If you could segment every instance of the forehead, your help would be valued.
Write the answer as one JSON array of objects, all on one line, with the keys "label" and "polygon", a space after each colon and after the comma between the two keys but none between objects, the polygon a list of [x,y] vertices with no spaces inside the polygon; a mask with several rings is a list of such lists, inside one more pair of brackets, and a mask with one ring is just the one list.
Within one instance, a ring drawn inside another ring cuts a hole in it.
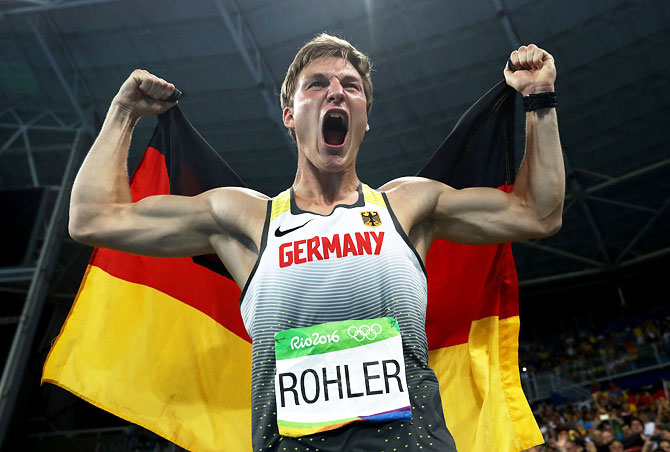
[{"label": "forehead", "polygon": [[322,57],[314,60],[304,67],[300,73],[299,79],[303,79],[317,74],[324,75],[328,77],[336,76],[339,78],[346,77],[354,77],[361,80],[361,76],[352,64],[346,59],[338,57]]}]

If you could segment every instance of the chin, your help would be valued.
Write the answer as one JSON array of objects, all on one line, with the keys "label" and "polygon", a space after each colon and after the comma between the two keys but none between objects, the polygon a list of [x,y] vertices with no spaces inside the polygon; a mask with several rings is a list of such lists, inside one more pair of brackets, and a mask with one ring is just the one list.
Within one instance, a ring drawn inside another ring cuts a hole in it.
[{"label": "chin", "polygon": [[330,156],[325,159],[321,168],[322,171],[334,174],[344,172],[350,167],[349,163],[345,159],[337,157],[333,158],[335,156]]},{"label": "chin", "polygon": [[324,146],[321,150],[320,155],[322,157],[322,161],[327,168],[329,170],[333,172],[341,172],[346,170],[355,165],[356,161],[356,157],[348,142],[339,149],[334,149],[328,146]]}]

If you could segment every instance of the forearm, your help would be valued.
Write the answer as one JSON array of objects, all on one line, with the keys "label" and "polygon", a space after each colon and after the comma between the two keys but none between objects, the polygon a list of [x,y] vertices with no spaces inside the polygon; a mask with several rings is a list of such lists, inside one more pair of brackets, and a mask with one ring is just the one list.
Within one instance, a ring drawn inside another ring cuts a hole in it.
[{"label": "forearm", "polygon": [[127,163],[128,151],[133,130],[137,120],[137,116],[131,114],[113,101],[100,132],[84,161],[75,179],[72,192],[70,208],[70,229],[80,229],[99,212],[110,212],[109,206],[120,203],[128,203],[132,202],[128,179]]},{"label": "forearm", "polygon": [[515,182],[513,193],[520,196],[526,206],[539,221],[546,223],[550,230],[556,229],[560,226],[565,190],[565,170],[559,136],[556,109],[552,108],[545,108],[526,113],[526,151],[522,164]]},{"label": "forearm", "polygon": [[658,425],[659,426],[662,421],[662,415],[663,411],[662,407],[659,402],[657,402],[658,406],[657,410],[657,414],[654,423],[655,421],[655,429],[654,433],[656,433],[659,429]]}]

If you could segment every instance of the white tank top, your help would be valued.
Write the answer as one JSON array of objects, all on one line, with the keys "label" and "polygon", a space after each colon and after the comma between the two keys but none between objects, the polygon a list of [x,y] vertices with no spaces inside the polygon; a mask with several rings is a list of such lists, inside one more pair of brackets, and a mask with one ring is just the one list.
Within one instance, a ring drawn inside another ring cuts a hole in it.
[{"label": "white tank top", "polygon": [[[252,376],[252,426],[253,450],[280,450],[293,442],[304,447],[305,441],[318,441],[320,451],[349,450],[352,441],[372,447],[388,445],[389,437],[374,424],[370,427],[359,423],[320,435],[298,439],[279,436],[276,423],[276,410],[273,380],[275,372],[274,334],[281,330],[306,327],[333,321],[369,319],[381,317],[396,317],[401,331],[413,420],[395,428],[406,432],[391,438],[405,450],[455,450],[451,436],[445,426],[436,378],[428,363],[428,350],[425,328],[427,285],[423,263],[395,217],[385,194],[360,183],[358,200],[352,205],[337,205],[328,216],[300,210],[297,206],[290,188],[269,201],[259,257],[240,298],[243,321],[253,343]],[[425,443],[416,439],[427,435],[433,440]]]}]

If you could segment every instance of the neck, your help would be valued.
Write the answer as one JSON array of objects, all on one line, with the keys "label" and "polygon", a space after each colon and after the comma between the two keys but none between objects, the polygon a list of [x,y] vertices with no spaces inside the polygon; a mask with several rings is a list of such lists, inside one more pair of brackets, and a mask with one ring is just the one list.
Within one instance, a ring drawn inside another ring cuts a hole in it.
[{"label": "neck", "polygon": [[301,154],[299,156],[297,173],[293,184],[294,196],[299,206],[306,210],[313,210],[319,207],[331,207],[338,204],[350,204],[357,200],[359,182],[354,165],[341,171],[335,172],[326,172],[316,167]]}]

